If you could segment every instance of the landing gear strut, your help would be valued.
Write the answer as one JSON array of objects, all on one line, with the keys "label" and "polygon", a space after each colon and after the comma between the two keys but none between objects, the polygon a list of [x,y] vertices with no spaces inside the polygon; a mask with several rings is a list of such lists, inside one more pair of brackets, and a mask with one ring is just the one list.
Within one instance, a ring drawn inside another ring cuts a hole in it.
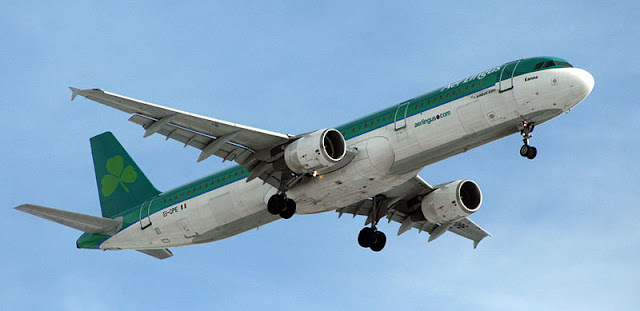
[{"label": "landing gear strut", "polygon": [[280,215],[282,218],[287,219],[291,218],[296,212],[296,204],[294,200],[287,198],[284,193],[278,193],[271,196],[269,200],[267,205],[269,213],[276,215]]},{"label": "landing gear strut", "polygon": [[529,141],[532,136],[530,133],[534,130],[534,123],[526,122],[528,121],[524,121],[520,124],[521,126],[521,134],[523,137],[523,145],[520,149],[520,155],[529,159],[534,159],[537,154],[537,149],[534,147],[529,145]]},{"label": "landing gear strut", "polygon": [[380,206],[385,198],[377,197],[373,197],[373,206],[371,214],[371,227],[366,227],[361,230],[358,236],[358,242],[361,247],[366,248],[370,248],[372,251],[377,252],[381,251],[384,247],[386,243],[386,235],[382,232],[377,230],[376,226],[378,222],[378,213]]}]

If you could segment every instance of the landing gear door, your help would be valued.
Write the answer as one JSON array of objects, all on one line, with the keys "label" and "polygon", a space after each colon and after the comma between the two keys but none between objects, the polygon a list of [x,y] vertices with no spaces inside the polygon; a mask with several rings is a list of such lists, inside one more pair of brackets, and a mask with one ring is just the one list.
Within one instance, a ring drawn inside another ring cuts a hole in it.
[{"label": "landing gear door", "polygon": [[407,109],[410,103],[411,102],[406,102],[398,106],[398,107],[395,114],[395,130],[399,130],[405,128],[406,126],[406,121]]}]

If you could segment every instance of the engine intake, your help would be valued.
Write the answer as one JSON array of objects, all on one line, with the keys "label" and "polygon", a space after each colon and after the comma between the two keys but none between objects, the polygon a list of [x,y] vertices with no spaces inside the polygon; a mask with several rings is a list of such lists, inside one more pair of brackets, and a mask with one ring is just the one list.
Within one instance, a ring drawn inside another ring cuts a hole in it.
[{"label": "engine intake", "polygon": [[306,134],[285,147],[284,156],[285,163],[290,170],[296,173],[310,173],[317,170],[326,168],[331,166],[342,160],[346,152],[346,142],[342,134],[338,131],[334,129],[325,129]]},{"label": "engine intake", "polygon": [[421,209],[428,222],[435,223],[445,223],[459,220],[472,214],[480,208],[482,201],[482,194],[478,185],[474,182],[470,180],[460,180],[451,182],[439,187],[435,190],[424,197],[421,202]]}]

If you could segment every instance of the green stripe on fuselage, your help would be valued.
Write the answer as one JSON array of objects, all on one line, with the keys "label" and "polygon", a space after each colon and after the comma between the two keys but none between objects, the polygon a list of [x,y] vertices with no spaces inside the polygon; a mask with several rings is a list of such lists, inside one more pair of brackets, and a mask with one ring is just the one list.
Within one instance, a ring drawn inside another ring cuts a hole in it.
[{"label": "green stripe on fuselage", "polygon": [[[537,63],[549,61],[556,61],[566,62],[565,60],[553,57],[537,57],[533,58],[529,58],[504,64],[453,83],[431,92],[414,98],[342,125],[335,128],[344,135],[345,139],[349,139],[364,134],[381,127],[394,123],[396,119],[396,113],[401,106],[408,104],[405,117],[409,117],[434,108],[492,86],[500,80],[501,72],[502,68],[517,65],[512,77],[515,77],[537,71],[563,67],[557,65],[550,67],[538,69],[533,69]],[[404,109],[402,109],[397,118],[399,120],[405,118]],[[504,74],[501,80],[511,79],[512,74]]]}]

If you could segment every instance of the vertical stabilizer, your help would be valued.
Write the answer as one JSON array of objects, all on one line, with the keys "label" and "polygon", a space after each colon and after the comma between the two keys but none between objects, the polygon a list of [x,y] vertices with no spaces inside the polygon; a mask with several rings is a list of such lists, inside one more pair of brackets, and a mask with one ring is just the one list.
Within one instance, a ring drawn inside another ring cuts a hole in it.
[{"label": "vertical stabilizer", "polygon": [[90,139],[96,177],[102,213],[103,217],[111,218],[119,213],[142,203],[149,198],[154,196],[160,193],[151,183],[148,179],[114,136],[111,132],[106,132]]}]

